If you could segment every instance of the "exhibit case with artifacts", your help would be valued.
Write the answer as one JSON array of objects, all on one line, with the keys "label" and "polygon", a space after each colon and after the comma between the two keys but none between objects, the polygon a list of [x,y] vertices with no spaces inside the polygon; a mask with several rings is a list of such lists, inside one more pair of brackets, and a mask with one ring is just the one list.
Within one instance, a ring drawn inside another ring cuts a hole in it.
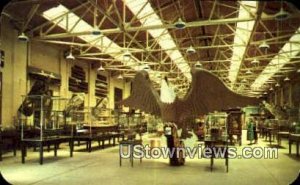
[{"label": "exhibit case with artifacts", "polygon": [[228,116],[226,112],[216,112],[212,113],[209,113],[206,119],[205,134],[205,138],[212,138],[216,139],[223,138],[223,139],[228,137],[227,132],[227,118]]},{"label": "exhibit case with artifacts", "polygon": [[25,163],[26,149],[28,145],[36,147],[39,147],[40,155],[40,164],[43,164],[43,147],[48,145],[48,151],[52,145],[54,147],[54,155],[57,156],[57,150],[60,144],[65,142],[69,143],[70,153],[71,158],[73,154],[73,142],[72,138],[73,132],[73,127],[69,123],[67,118],[66,107],[68,99],[56,96],[42,95],[28,95],[23,97],[23,102],[20,108],[19,113],[19,122],[21,125],[21,142],[22,158],[22,162]]},{"label": "exhibit case with artifacts", "polygon": [[46,139],[51,137],[68,136],[72,136],[73,132],[71,128],[69,131],[66,130],[69,125],[68,118],[67,120],[68,115],[66,112],[66,107],[68,99],[56,96],[38,95],[29,95],[27,96],[23,96],[23,103],[21,106],[19,117],[19,122],[21,125],[21,140],[29,140],[27,139],[36,140],[41,140]]},{"label": "exhibit case with artifacts", "polygon": [[86,143],[87,152],[92,152],[92,142],[96,140],[99,144],[99,147],[104,148],[111,145],[111,140],[113,147],[116,143],[116,138],[119,142],[120,138],[124,139],[124,134],[120,131],[118,122],[114,122],[114,116],[111,116],[112,110],[107,108],[93,107],[85,107],[80,109],[74,110],[72,113],[71,122],[76,125],[76,129],[73,139],[78,142],[79,146],[81,141]]},{"label": "exhibit case with artifacts", "polygon": [[147,131],[147,123],[143,121],[143,117],[142,113],[138,112],[134,112],[132,111],[128,112],[120,111],[116,111],[115,114],[115,122],[118,123],[119,127],[120,130],[124,132],[128,139],[133,139],[136,137],[136,133],[137,134],[141,137],[142,134]]},{"label": "exhibit case with artifacts", "polygon": [[242,131],[243,115],[244,113],[239,109],[231,109],[226,111],[228,115],[227,118],[227,125],[228,137],[230,141],[230,144],[234,144],[235,142],[236,141],[241,147],[242,143]]}]

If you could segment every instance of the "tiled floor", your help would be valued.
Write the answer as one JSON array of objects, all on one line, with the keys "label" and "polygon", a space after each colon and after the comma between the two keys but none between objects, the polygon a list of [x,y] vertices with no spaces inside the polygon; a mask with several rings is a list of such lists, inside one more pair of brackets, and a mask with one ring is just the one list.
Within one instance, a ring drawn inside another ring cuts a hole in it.
[{"label": "tiled floor", "polygon": [[[12,157],[11,153],[4,154],[4,161],[0,162],[0,171],[7,180],[13,184],[40,184],[44,185],[51,184],[108,184],[122,184],[126,185],[143,184],[157,185],[178,184],[185,184],[189,185],[194,184],[208,184],[253,185],[275,185],[279,184],[286,185],[293,181],[298,174],[300,169],[300,158],[294,155],[288,155],[288,147],[286,139],[283,143],[283,148],[279,149],[278,159],[230,159],[229,164],[229,171],[227,174],[225,170],[224,160],[220,159],[216,160],[213,172],[211,172],[209,167],[210,163],[210,159],[187,159],[184,166],[174,167],[168,165],[168,159],[143,159],[142,164],[137,160],[134,161],[134,167],[130,166],[129,160],[123,160],[122,168],[119,165],[119,159],[118,146],[109,148],[102,150],[96,150],[91,153],[76,150],[73,159],[69,157],[67,146],[63,146],[58,152],[58,158],[53,158],[53,151],[45,153],[44,165],[39,165],[38,160],[38,152],[34,152],[29,150],[27,159],[25,164],[21,164],[20,151],[17,157]],[[259,144],[250,146],[255,147],[259,146],[263,147],[268,146],[266,142],[260,140]],[[185,145],[193,145],[195,141],[189,140]],[[239,151],[247,145],[245,140],[243,147],[239,147]],[[295,145],[293,150],[295,154]]]}]

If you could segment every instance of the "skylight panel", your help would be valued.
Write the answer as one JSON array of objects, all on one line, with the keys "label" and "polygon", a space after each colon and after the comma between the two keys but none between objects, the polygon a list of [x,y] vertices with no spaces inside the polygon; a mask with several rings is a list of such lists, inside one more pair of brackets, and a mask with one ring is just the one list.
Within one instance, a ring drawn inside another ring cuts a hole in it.
[{"label": "skylight panel", "polygon": [[[57,24],[57,25],[66,30],[72,28],[76,23],[76,25],[72,31],[71,29],[71,33],[81,32],[91,30],[94,28],[86,22],[81,19],[80,18],[80,17],[73,13],[68,9],[62,5],[59,5],[58,7],[52,8],[48,10],[43,13],[43,17],[44,17],[50,21]],[[101,42],[94,45],[96,47],[102,51],[104,51],[104,50],[116,59],[122,61],[125,65],[134,66],[135,62],[132,60],[123,60],[123,56],[119,54],[122,49],[121,47],[112,41],[112,40],[105,36],[102,36],[102,40]],[[77,36],[86,42],[91,43],[94,39],[95,41],[95,36],[93,35],[79,35],[81,36]],[[68,18],[68,22],[66,17],[64,17],[65,21],[60,21],[57,19],[54,19],[67,13]],[[136,57],[135,59],[134,57],[135,61],[137,61]]]},{"label": "skylight panel", "polygon": [[295,33],[289,40],[281,49],[278,53],[270,62],[265,68],[262,72],[257,78],[251,86],[252,89],[257,89],[262,87],[275,73],[279,72],[282,67],[287,63],[291,60],[290,59],[298,54],[300,50],[300,45],[295,42],[300,42],[300,34],[299,36],[300,30],[300,26],[297,31]]},{"label": "skylight panel", "polygon": [[[159,25],[163,26],[163,24],[161,20],[157,14],[155,12],[148,1],[146,0],[127,0],[123,2],[127,4],[125,5],[131,10],[133,14],[135,14],[142,24],[142,25],[146,26]],[[148,31],[156,40],[162,49],[165,49],[176,48],[176,45],[170,34],[169,34],[167,29],[161,28],[163,29],[158,29],[148,30]],[[191,74],[189,73],[190,69],[189,65],[188,64],[184,59],[182,55],[179,50],[174,50],[174,52],[166,52],[176,65],[179,69],[186,77],[190,82],[191,80]],[[182,58],[179,61],[178,58]]]},{"label": "skylight panel", "polygon": [[[254,27],[255,21],[247,21],[245,22],[237,22],[236,25],[236,29],[233,46],[231,63],[228,77],[231,82],[232,85],[234,85],[243,59],[243,57],[246,51],[246,47],[249,40]],[[256,13],[257,9],[257,2],[255,1],[240,1],[240,5],[238,18],[242,19],[245,18],[251,18],[252,16],[250,12],[254,14]]]}]

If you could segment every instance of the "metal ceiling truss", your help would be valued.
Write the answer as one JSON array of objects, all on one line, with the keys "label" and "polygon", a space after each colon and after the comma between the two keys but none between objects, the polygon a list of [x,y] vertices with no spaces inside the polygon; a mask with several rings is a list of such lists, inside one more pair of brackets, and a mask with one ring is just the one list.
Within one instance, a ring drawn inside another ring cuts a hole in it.
[{"label": "metal ceiling truss", "polygon": [[[275,52],[291,37],[299,33],[295,33],[294,25],[290,25],[288,29],[284,29],[275,32],[269,28],[266,22],[274,20],[274,15],[268,15],[263,12],[266,6],[267,2],[259,2],[257,14],[254,14],[246,5],[239,1],[236,4],[217,1],[200,2],[195,0],[192,2],[196,12],[197,20],[186,22],[184,30],[176,30],[173,23],[180,17],[185,20],[185,15],[187,11],[181,1],[175,0],[165,3],[159,1],[157,6],[145,16],[142,12],[151,5],[149,1],[144,4],[134,13],[129,21],[125,19],[127,17],[126,13],[130,10],[126,1],[121,1],[113,0],[107,4],[107,8],[98,5],[97,0],[89,0],[71,9],[63,14],[30,29],[30,22],[34,17],[40,6],[41,1],[35,0],[27,0],[26,2],[34,3],[22,25],[21,31],[26,31],[29,35],[34,36],[33,40],[42,42],[67,46],[79,50],[78,58],[85,60],[100,61],[105,64],[106,70],[119,71],[127,77],[132,77],[134,73],[134,67],[143,64],[147,64],[162,75],[166,75],[177,84],[176,89],[178,93],[182,94],[188,89],[190,81],[185,76],[186,72],[182,72],[178,66],[182,62],[172,60],[171,53],[179,51],[181,55],[183,64],[185,62],[190,66],[194,65],[197,61],[201,61],[204,67],[217,75],[229,86],[231,83],[228,78],[229,67],[232,62],[232,50],[236,47],[246,47],[245,51],[241,58],[241,63],[240,67],[237,71],[237,79],[232,88],[244,94],[251,94],[251,92],[261,92],[269,87],[269,83],[275,83],[276,81],[269,80],[260,88],[253,90],[250,86],[255,80],[257,75],[263,71],[267,63],[279,54]],[[99,27],[102,35],[96,37],[90,42],[80,41],[80,36],[91,35],[91,30],[74,32],[74,29],[80,21],[85,19],[89,14],[93,15],[93,26]],[[237,44],[233,43],[233,38],[237,35],[235,26],[239,23],[245,23],[251,21],[255,21],[254,26],[247,43]],[[297,69],[294,67],[300,63],[296,56],[293,60],[285,64],[279,72],[274,75],[275,77],[281,76]],[[57,27],[63,21],[68,22],[70,13],[76,14],[80,19],[64,31],[57,33]],[[137,63],[125,66],[112,56],[121,56],[126,49],[133,55],[132,59]],[[159,42],[167,35],[171,35],[171,41],[175,43],[175,47],[163,48]],[[142,20],[153,17],[153,15],[158,15],[162,24],[146,24]],[[272,48],[265,53],[257,47],[265,40],[271,46],[277,46],[278,48]],[[175,14],[179,16],[167,20],[164,16],[165,11],[172,7],[175,8]],[[242,7],[252,16],[240,18],[234,16],[239,14],[240,7]],[[102,45],[104,35],[114,41],[109,45]],[[162,29],[166,30],[159,35],[154,37],[151,34],[151,30],[159,30]],[[196,53],[189,55],[185,52],[191,45],[196,51]],[[263,61],[263,64],[253,65],[250,62],[255,59]],[[300,13],[295,11],[288,19],[292,19],[300,16]],[[107,21],[113,25],[113,28],[102,28]],[[207,12],[203,5],[205,2],[212,8]],[[220,8],[226,8],[227,12],[226,14],[220,12]],[[212,27],[216,28],[213,34],[208,32]],[[250,75],[244,72],[250,69],[254,73]],[[246,83],[241,82],[242,77],[248,79]],[[113,43],[121,46],[114,49]],[[290,41],[296,44],[300,44],[300,42],[294,41]],[[257,31],[259,26],[264,31]],[[192,29],[201,28],[200,32]],[[139,40],[142,36],[146,40]],[[256,56],[248,53],[254,52]],[[294,52],[292,49],[288,52]],[[205,56],[201,55],[206,52]],[[204,13],[207,18],[204,18]]]}]

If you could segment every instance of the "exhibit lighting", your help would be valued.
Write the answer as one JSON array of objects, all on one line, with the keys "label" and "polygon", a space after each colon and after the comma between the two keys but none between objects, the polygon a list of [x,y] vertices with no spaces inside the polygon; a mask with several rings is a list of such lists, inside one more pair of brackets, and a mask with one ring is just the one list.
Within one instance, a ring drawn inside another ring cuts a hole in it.
[{"label": "exhibit lighting", "polygon": [[186,25],[187,24],[183,21],[181,20],[183,19],[179,18],[178,21],[175,22],[174,25],[177,29],[184,29]]},{"label": "exhibit lighting", "polygon": [[66,59],[73,60],[75,60],[75,58],[72,53],[72,51],[70,51],[68,55],[67,54]]},{"label": "exhibit lighting", "polygon": [[21,41],[25,42],[29,41],[29,39],[25,34],[23,31],[19,36],[18,34],[18,40]]}]

